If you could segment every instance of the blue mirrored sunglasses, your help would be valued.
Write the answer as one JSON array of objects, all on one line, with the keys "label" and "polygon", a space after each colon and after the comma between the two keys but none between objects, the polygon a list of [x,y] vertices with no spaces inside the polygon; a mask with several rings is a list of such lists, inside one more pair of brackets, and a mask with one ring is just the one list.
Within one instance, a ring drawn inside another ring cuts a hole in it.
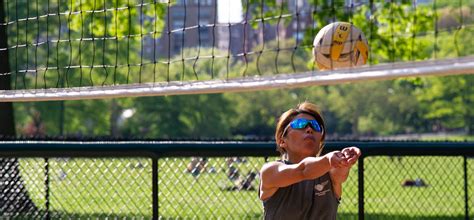
[{"label": "blue mirrored sunglasses", "polygon": [[288,127],[290,127],[294,129],[303,129],[310,125],[310,126],[314,131],[318,132],[322,132],[322,128],[319,123],[315,120],[310,120],[303,118],[298,118],[289,123],[289,124],[285,129],[283,133],[283,135],[287,135],[286,134]]}]

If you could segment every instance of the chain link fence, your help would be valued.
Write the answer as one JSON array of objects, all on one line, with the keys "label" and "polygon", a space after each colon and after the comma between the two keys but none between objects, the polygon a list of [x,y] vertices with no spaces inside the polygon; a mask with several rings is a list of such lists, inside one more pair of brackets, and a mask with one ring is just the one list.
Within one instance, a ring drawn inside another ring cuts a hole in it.
[{"label": "chain link fence", "polygon": [[[258,198],[259,170],[265,162],[278,159],[274,154],[266,156],[204,156],[196,153],[197,156],[173,156],[153,158],[141,157],[5,157],[1,158],[1,219],[90,219],[234,219],[261,219],[263,215],[262,203]],[[344,191],[339,210],[339,219],[467,219],[474,216],[474,188],[471,184],[474,180],[474,159],[465,156],[367,155],[353,168],[344,187]],[[362,208],[363,214],[358,214]]]},{"label": "chain link fence", "polygon": [[[465,189],[464,157],[460,156],[396,156],[394,157],[384,156],[365,157],[364,164],[364,193],[365,215],[368,217],[374,217],[378,219],[468,219],[466,215],[465,193],[469,193],[470,202],[469,204],[471,212],[469,216],[474,216],[473,195],[473,188],[471,184],[469,189]],[[472,183],[474,170],[474,159],[466,159],[469,177],[466,183]]]}]

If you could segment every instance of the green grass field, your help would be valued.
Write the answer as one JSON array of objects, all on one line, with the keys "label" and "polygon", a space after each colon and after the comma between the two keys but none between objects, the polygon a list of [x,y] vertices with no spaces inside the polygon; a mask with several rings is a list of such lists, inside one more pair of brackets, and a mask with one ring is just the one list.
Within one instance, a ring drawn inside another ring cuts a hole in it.
[{"label": "green grass field", "polygon": [[[464,219],[464,198],[463,161],[461,157],[411,157],[393,158],[385,157],[369,157],[365,159],[365,215],[367,219]],[[50,159],[50,207],[53,218],[93,216],[99,218],[115,217],[126,218],[152,218],[152,177],[151,160],[144,158],[135,159],[70,159],[66,161],[61,159]],[[234,182],[227,177],[229,170],[224,158],[210,158],[205,169],[198,176],[185,171],[190,158],[164,158],[159,161],[159,215],[164,219],[180,219],[195,218],[212,219],[223,218],[246,219],[262,219],[262,205],[258,198],[256,190],[244,191],[234,191],[225,189],[234,186]],[[45,209],[44,159],[22,159],[20,164],[22,175],[30,195],[40,209]],[[339,208],[340,219],[357,219],[358,200],[357,167],[354,167],[348,180],[345,184],[343,198]],[[257,172],[264,162],[264,158],[246,158],[245,162],[233,163],[239,172],[241,179],[251,172]],[[403,180],[413,180],[420,177],[427,183],[428,187],[401,187]],[[474,182],[474,160],[468,159],[468,183]],[[473,203],[474,187],[471,183],[469,189],[470,204]],[[470,206],[470,215],[474,217],[474,206]],[[258,178],[252,185],[258,188]]]}]

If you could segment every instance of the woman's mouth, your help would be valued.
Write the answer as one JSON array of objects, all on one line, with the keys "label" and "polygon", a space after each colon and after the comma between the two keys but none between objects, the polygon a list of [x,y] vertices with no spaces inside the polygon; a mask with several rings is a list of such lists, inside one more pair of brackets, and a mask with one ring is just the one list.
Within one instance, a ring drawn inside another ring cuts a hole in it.
[{"label": "woman's mouth", "polygon": [[316,138],[313,136],[309,134],[305,135],[304,136],[304,140],[311,139],[309,140],[316,141]]}]

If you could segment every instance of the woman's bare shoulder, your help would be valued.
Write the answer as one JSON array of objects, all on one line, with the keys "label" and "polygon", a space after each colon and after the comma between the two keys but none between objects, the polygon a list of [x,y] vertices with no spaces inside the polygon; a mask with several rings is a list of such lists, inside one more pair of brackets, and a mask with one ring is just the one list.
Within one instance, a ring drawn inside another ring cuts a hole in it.
[{"label": "woman's bare shoulder", "polygon": [[260,171],[261,173],[267,170],[280,166],[286,164],[281,161],[270,161],[272,162],[268,162],[263,165]]}]

